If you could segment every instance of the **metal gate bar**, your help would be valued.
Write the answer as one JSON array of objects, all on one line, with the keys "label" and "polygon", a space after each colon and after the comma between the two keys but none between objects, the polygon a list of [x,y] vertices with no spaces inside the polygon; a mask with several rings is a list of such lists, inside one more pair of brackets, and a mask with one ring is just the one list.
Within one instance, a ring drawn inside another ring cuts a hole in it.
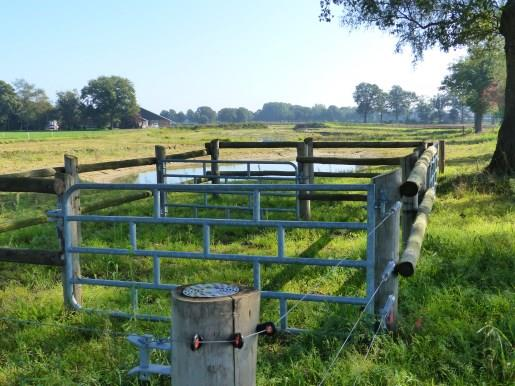
[{"label": "metal gate bar", "polygon": [[[185,160],[165,159],[156,163],[156,172],[158,175],[158,181],[164,181],[166,184],[166,177],[192,178],[194,183],[203,179],[209,181],[215,178],[219,181],[223,180],[226,184],[231,180],[237,180],[248,183],[258,183],[275,181],[280,182],[292,181],[295,185],[299,183],[299,175],[297,166],[294,162],[288,161],[255,161],[233,160]],[[204,202],[201,204],[191,204],[169,203],[166,192],[161,192],[161,210],[163,215],[168,214],[168,208],[189,208],[193,209],[193,216],[198,217],[199,209],[205,209],[224,210],[227,218],[230,218],[231,210],[242,211],[249,211],[251,207],[251,197],[249,195],[248,206],[213,205],[208,203],[208,194],[204,193]],[[216,176],[206,169],[208,164],[212,166],[213,164],[222,165],[246,165],[246,171],[242,171],[245,175]],[[262,165],[285,165],[292,170],[292,176],[275,176],[273,170],[269,171],[271,175],[252,175],[253,170],[251,170],[253,165],[258,167]],[[202,165],[202,174],[188,173],[181,173],[167,172],[167,163],[198,164]],[[294,212],[299,219],[299,206],[298,199],[295,200],[295,208],[262,208],[263,213],[268,212]],[[292,194],[277,192],[264,194],[279,196],[279,195],[296,197],[296,194]],[[237,193],[226,193],[229,194],[239,194]]]},{"label": "metal gate bar", "polygon": [[[245,262],[253,265],[254,287],[261,289],[261,264],[297,264],[313,266],[358,268],[367,270],[366,297],[352,297],[329,295],[294,293],[279,291],[261,291],[262,298],[278,299],[280,311],[282,328],[287,328],[288,300],[299,300],[317,302],[329,302],[362,305],[366,304],[374,290],[374,255],[373,240],[375,228],[374,218],[375,188],[373,184],[329,185],[295,185],[289,184],[219,185],[109,184],[78,184],[71,187],[64,195],[64,202],[62,214],[65,243],[64,249],[66,266],[65,273],[65,293],[67,302],[77,309],[92,311],[77,303],[73,293],[73,284],[126,288],[131,290],[132,313],[109,311],[109,315],[140,318],[150,320],[168,320],[168,318],[154,315],[142,314],[137,313],[137,289],[165,290],[169,291],[178,285],[162,283],[160,276],[160,263],[162,258],[172,258]],[[299,193],[305,191],[362,191],[367,192],[368,223],[282,220],[264,220],[261,216],[261,194],[277,191]],[[284,229],[297,229],[342,229],[367,231],[367,260],[310,258],[306,257],[285,257]],[[231,192],[251,193],[253,198],[252,219],[192,218],[161,217],[160,192],[204,193],[209,194]],[[68,215],[68,207],[73,193],[79,190],[140,190],[153,191],[153,216]],[[73,255],[79,253],[96,255],[101,254],[135,256],[149,256],[153,258],[152,282],[146,282],[75,277],[71,268]],[[224,226],[262,228],[276,228],[277,254],[269,256],[214,253],[210,251],[210,241],[212,226]],[[138,248],[137,230],[139,224],[182,224],[202,227],[202,249],[197,252],[163,251],[152,249],[142,249]],[[70,237],[70,227],[72,222],[113,223],[124,223],[129,225],[128,234],[131,248],[101,248],[73,245]]]}]

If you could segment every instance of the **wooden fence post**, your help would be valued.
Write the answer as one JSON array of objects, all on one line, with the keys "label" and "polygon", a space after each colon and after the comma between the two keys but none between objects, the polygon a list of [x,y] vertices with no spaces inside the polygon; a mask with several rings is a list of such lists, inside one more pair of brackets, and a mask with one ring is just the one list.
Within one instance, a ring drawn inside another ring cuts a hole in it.
[{"label": "wooden fence post", "polygon": [[[80,182],[78,171],[78,161],[77,157],[70,155],[64,155],[64,179],[65,189],[67,190],[76,184]],[[80,191],[75,191],[68,202],[67,211],[68,215],[80,215],[81,211],[80,202]],[[70,243],[75,246],[79,246],[81,242],[81,224],[78,222],[69,222],[70,232]],[[72,255],[72,265],[73,277],[81,277],[80,255],[77,252]],[[82,304],[82,292],[80,284],[73,284],[73,293],[77,303]]]},{"label": "wooden fence post", "polygon": [[439,140],[438,146],[439,166],[439,171],[442,175],[444,173],[445,165],[445,141],[443,140]]},{"label": "wooden fence post", "polygon": [[[186,287],[179,287],[172,292],[172,378],[174,386],[252,386],[256,384],[256,367],[258,335],[246,336],[256,332],[256,328],[259,321],[260,291],[250,288],[240,287],[240,292],[229,296],[211,297],[202,297],[198,294],[193,297],[184,296],[183,291]],[[196,349],[192,348],[194,338],[197,334],[206,342]],[[243,340],[243,347],[237,348],[231,343],[239,333]],[[207,343],[210,341],[223,341],[216,343]]]},{"label": "wooden fence post", "polygon": [[[300,216],[302,220],[309,220],[311,217],[311,213],[310,200],[302,199],[298,198],[299,204]],[[300,184],[309,184],[309,165],[298,160],[298,171],[300,179]],[[305,142],[301,142],[297,144],[297,159],[308,156],[308,147]],[[308,194],[310,192],[301,192],[304,194]]]},{"label": "wooden fence post", "polygon": [[[411,228],[416,218],[418,207],[418,193],[414,197],[402,197],[402,215],[401,219],[402,239],[402,247],[405,247],[410,234]],[[416,151],[411,154],[405,157],[401,160],[402,180],[402,184],[407,180],[418,158],[418,151]]]},{"label": "wooden fence post", "polygon": [[[209,150],[211,158],[212,161],[218,161],[219,159],[219,139],[213,139],[210,143]],[[220,180],[219,175],[220,175],[219,168],[219,164],[215,162],[212,162],[211,165],[211,173],[215,178],[212,179],[212,183],[215,184],[219,184]]]},{"label": "wooden fence post", "polygon": [[[381,284],[383,271],[391,261],[397,263],[399,259],[399,235],[400,209],[394,210],[396,203],[401,199],[399,188],[401,183],[402,173],[398,168],[397,170],[375,177],[372,180],[375,187],[375,200],[376,204],[375,213],[375,222],[377,228],[375,234],[375,265],[374,269],[375,275],[375,289]],[[374,310],[377,315],[385,305],[390,295],[395,295],[395,301],[386,322],[387,329],[396,330],[398,290],[398,278],[392,273],[388,280],[382,284],[376,295],[374,302]]]},{"label": "wooden fence post", "polygon": [[[155,146],[156,168],[156,180],[158,184],[165,184],[165,178],[164,174],[166,174],[166,148],[163,146],[157,145]],[[167,208],[166,191],[159,191],[160,211],[161,216],[167,216]]]},{"label": "wooden fence post", "polygon": [[[315,164],[311,163],[307,165],[306,172],[307,179],[309,184],[314,184],[314,165]],[[314,157],[314,152],[313,139],[311,138],[305,138],[304,142],[307,148],[307,157]]]}]

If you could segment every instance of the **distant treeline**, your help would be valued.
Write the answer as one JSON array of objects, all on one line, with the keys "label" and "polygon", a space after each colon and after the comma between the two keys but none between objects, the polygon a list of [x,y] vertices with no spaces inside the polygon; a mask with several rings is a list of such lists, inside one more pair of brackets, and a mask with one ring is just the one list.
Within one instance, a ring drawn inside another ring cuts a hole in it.
[{"label": "distant treeline", "polygon": [[318,122],[328,121],[355,122],[360,120],[360,116],[353,107],[339,107],[332,105],[328,107],[318,104],[312,107],[308,107],[280,102],[270,102],[264,104],[262,108],[254,112],[244,107],[234,108],[223,108],[217,112],[210,107],[206,106],[202,106],[194,110],[190,109],[185,112],[177,112],[172,109],[161,111],[161,115],[177,123],[196,123],[203,124],[219,122],[224,123],[242,123],[254,121],[263,122],[305,122],[309,121]]},{"label": "distant treeline", "polygon": [[363,102],[358,102],[358,107],[340,107],[333,105],[327,106],[319,104],[309,107],[280,102],[269,102],[264,104],[262,108],[254,112],[244,107],[234,108],[223,108],[217,112],[209,106],[202,106],[194,110],[189,108],[185,113],[181,111],[177,112],[173,109],[162,110],[160,114],[178,124],[209,124],[218,123],[273,122],[345,122],[420,123],[458,123],[472,120],[472,115],[470,109],[462,103],[446,95],[439,94],[429,99],[417,97],[415,93],[405,92],[400,88],[401,93],[406,93],[407,99],[401,94],[397,99],[393,101],[391,107],[385,103],[383,107],[379,109],[375,104],[368,106],[364,115]]},{"label": "distant treeline", "polygon": [[134,87],[128,79],[115,76],[102,76],[89,81],[82,89],[80,93],[76,90],[58,92],[55,105],[51,103],[44,90],[22,79],[17,80],[11,84],[0,80],[0,130],[41,130],[53,125],[53,121],[57,121],[61,129],[70,130],[91,127],[99,128],[110,127],[138,127],[137,119],[139,112]]}]

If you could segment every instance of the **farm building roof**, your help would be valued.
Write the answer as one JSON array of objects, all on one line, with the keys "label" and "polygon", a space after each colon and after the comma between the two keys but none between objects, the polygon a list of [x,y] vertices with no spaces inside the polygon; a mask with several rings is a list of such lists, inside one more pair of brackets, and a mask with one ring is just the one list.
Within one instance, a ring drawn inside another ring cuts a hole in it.
[{"label": "farm building roof", "polygon": [[155,121],[156,120],[163,120],[167,121],[171,123],[172,121],[169,119],[158,114],[152,112],[146,109],[140,107],[140,111],[139,114],[141,118],[151,121],[151,120]]}]

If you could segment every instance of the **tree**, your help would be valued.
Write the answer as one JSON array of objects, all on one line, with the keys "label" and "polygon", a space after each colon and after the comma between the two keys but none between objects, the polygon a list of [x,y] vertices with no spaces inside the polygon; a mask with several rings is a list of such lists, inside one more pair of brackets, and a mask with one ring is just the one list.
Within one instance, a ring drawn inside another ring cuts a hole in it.
[{"label": "tree", "polygon": [[20,107],[20,102],[16,93],[13,87],[9,84],[5,82],[0,80],[0,126],[2,129],[9,130],[11,129],[11,122],[16,119],[16,115]]},{"label": "tree", "polygon": [[418,102],[418,97],[415,92],[411,92],[407,91],[405,93],[405,99],[406,109],[405,107],[406,117],[404,121],[409,122],[411,113],[413,108],[415,107],[417,102]]},{"label": "tree", "polygon": [[499,33],[504,37],[507,80],[506,85],[504,119],[498,134],[497,145],[487,170],[494,173],[505,175],[515,173],[515,0],[375,0],[321,0],[320,20],[328,21],[332,19],[332,4],[340,6],[343,11],[342,22],[347,25],[354,26],[362,25],[373,26],[398,36],[397,51],[405,44],[410,45],[416,59],[421,58],[424,50],[430,47],[438,46],[445,52],[454,47],[459,47],[477,43],[493,41]]},{"label": "tree", "polygon": [[217,120],[220,122],[225,122],[230,123],[237,122],[237,109],[233,108],[223,108],[218,112],[217,116]]},{"label": "tree", "polygon": [[217,122],[216,121],[217,115],[215,111],[211,108],[207,106],[200,106],[202,107],[198,107],[195,113],[198,123],[204,124]]},{"label": "tree", "polygon": [[265,103],[259,113],[258,115],[256,112],[257,118],[255,119],[262,121],[270,121],[274,122],[285,121],[292,121],[294,117],[291,104],[279,102],[268,102],[270,103]]},{"label": "tree", "polygon": [[181,111],[180,112],[176,114],[176,122],[179,123],[183,123],[186,119],[186,115]]},{"label": "tree", "polygon": [[448,95],[444,93],[439,93],[432,97],[431,99],[431,103],[432,105],[437,118],[437,123],[442,123],[445,114],[445,110],[448,106],[450,101]]},{"label": "tree", "polygon": [[424,98],[420,97],[418,101],[416,108],[416,112],[417,114],[418,120],[423,123],[431,123],[434,110],[433,108],[433,104],[429,102]]},{"label": "tree", "polygon": [[388,106],[395,116],[395,121],[399,123],[399,115],[407,110],[412,102],[412,97],[413,93],[408,92],[404,90],[398,85],[394,85],[389,92],[387,98],[387,102]]},{"label": "tree", "polygon": [[377,109],[377,102],[378,98],[380,98],[382,91],[376,84],[372,84],[363,82],[356,86],[353,96],[354,100],[358,106],[357,109],[358,113],[362,114],[363,118],[363,122],[366,123],[369,114],[373,112]]},{"label": "tree", "polygon": [[132,84],[128,79],[116,76],[102,76],[90,81],[81,91],[81,98],[83,103],[87,106],[90,113],[94,115],[95,120],[100,123],[107,121],[111,129],[124,120],[130,121],[138,113],[139,109],[136,100],[136,96],[134,88]]},{"label": "tree", "polygon": [[248,109],[243,107],[239,107],[236,112],[237,120],[237,122],[247,122],[252,120],[254,115],[253,112]]},{"label": "tree", "polygon": [[188,109],[186,113],[186,118],[189,123],[197,122],[197,118],[195,113],[192,109]]},{"label": "tree", "polygon": [[467,106],[471,109],[474,114],[474,126],[476,134],[482,132],[482,122],[484,114],[495,106],[498,100],[497,89],[500,82],[499,68],[503,66],[499,52],[496,48],[476,46],[470,49],[469,56],[450,66],[450,74],[443,80],[443,87],[458,95],[462,96]]},{"label": "tree", "polygon": [[15,88],[20,104],[17,116],[19,120],[20,129],[31,130],[39,130],[45,128],[46,124],[53,116],[53,107],[43,89],[37,88],[35,86],[22,79],[18,79],[14,83]]},{"label": "tree", "polygon": [[381,90],[380,94],[377,96],[376,101],[376,109],[379,114],[380,118],[380,123],[383,123],[383,116],[386,111],[388,106],[387,102],[388,98],[388,94]]},{"label": "tree", "polygon": [[57,92],[56,110],[59,121],[62,128],[69,130],[75,129],[79,127],[81,123],[81,105],[80,96],[77,90],[70,91]]},{"label": "tree", "polygon": [[176,120],[177,122],[177,114],[175,110],[174,109],[171,109],[167,110],[162,110],[160,114],[162,116],[175,122]]}]

